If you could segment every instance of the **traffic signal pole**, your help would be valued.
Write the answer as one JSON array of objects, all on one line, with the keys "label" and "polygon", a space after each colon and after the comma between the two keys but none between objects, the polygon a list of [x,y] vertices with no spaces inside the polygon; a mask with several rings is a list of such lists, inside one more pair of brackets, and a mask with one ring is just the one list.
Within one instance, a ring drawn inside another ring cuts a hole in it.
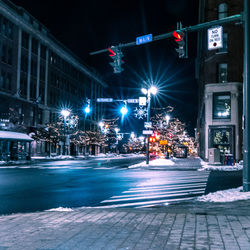
[{"label": "traffic signal pole", "polygon": [[[193,32],[201,30],[209,27],[216,26],[227,23],[239,21],[243,23],[244,27],[244,48],[243,85],[243,114],[242,118],[243,138],[243,191],[250,191],[250,131],[249,133],[250,127],[250,54],[250,50],[249,46],[250,42],[250,23],[249,17],[250,13],[249,6],[249,0],[244,0],[244,10],[243,14],[239,14],[216,20],[199,24],[192,26],[182,28],[175,31],[182,32]],[[152,42],[173,37],[173,31],[166,33],[153,37]],[[120,48],[124,48],[128,47],[137,46],[135,41],[130,43],[120,44],[117,46]],[[104,48],[103,50],[92,52],[91,51],[90,55],[94,55],[106,52],[109,50]]]},{"label": "traffic signal pole", "polygon": [[242,121],[243,133],[243,191],[247,192],[250,191],[250,131],[249,133],[250,127],[250,57],[249,53],[250,53],[249,47],[250,39],[250,23],[249,17],[250,13],[249,4],[249,0],[244,0],[244,56],[244,61],[243,84],[243,117]]}]

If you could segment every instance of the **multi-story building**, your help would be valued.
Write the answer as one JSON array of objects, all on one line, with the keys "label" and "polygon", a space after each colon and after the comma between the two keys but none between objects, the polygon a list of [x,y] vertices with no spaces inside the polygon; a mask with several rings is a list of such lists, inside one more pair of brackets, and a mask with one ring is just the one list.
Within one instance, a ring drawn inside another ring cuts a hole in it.
[{"label": "multi-story building", "polygon": [[[198,36],[197,69],[197,75],[199,87],[199,110],[197,124],[197,131],[199,155],[204,159],[208,161],[209,155],[209,148],[218,148],[222,156],[226,154],[232,154],[237,161],[242,159],[242,130],[241,126],[242,108],[242,101],[243,47],[243,25],[239,22],[223,24],[223,48],[208,51],[207,30],[199,31]],[[241,13],[243,10],[243,0],[199,0],[199,23],[208,22],[214,20]]]},{"label": "multi-story building", "polygon": [[[93,111],[86,121],[82,113],[85,98],[95,99],[103,96],[103,90],[107,85],[95,71],[87,66],[76,56],[69,50],[52,36],[47,29],[25,10],[7,0],[0,0],[0,127],[1,131],[5,129],[10,130],[18,125],[29,131],[40,126],[56,121],[60,112],[60,108],[70,106],[73,112],[79,116],[80,125],[86,129],[96,129],[98,121],[101,119],[103,110],[102,106],[94,103]],[[45,152],[45,145],[38,144],[41,146],[36,145],[36,153]]]}]

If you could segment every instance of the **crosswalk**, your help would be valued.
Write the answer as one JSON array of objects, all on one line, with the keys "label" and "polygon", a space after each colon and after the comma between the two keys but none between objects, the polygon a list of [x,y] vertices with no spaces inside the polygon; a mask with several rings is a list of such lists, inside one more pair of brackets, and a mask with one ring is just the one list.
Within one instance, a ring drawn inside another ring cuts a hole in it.
[{"label": "crosswalk", "polygon": [[113,196],[106,200],[103,200],[100,205],[106,208],[129,207],[149,207],[159,205],[165,205],[174,202],[182,201],[192,199],[196,196],[204,194],[206,189],[207,181],[209,176],[209,172],[205,171],[166,171],[159,175],[144,179],[140,181],[133,187],[132,187],[118,195]]}]

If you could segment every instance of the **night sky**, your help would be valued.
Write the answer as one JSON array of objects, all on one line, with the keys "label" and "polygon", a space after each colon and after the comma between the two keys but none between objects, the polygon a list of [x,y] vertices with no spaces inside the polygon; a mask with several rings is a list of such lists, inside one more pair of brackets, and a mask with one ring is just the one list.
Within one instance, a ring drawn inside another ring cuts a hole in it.
[{"label": "night sky", "polygon": [[[88,1],[76,0],[69,1],[59,0],[12,0],[13,3],[22,7],[48,28],[55,37],[91,67],[95,68],[103,77],[104,81],[112,87],[108,89],[106,96],[116,98],[137,98],[141,95],[140,88],[146,85],[142,82],[152,81],[159,87],[159,93],[152,103],[152,107],[165,107],[169,105],[174,106],[174,113],[171,114],[187,124],[189,133],[193,135],[197,114],[197,94],[198,87],[195,77],[196,37],[196,33],[189,34],[189,59],[179,59],[175,50],[176,45],[173,39],[166,39],[145,45],[130,47],[123,50],[125,64],[123,65],[124,71],[120,74],[114,74],[112,68],[108,63],[112,61],[106,53],[92,56],[88,53],[115,45],[135,41],[137,36],[152,33],[153,36],[172,31],[176,28],[177,21],[181,21],[184,26],[196,25],[198,21],[198,0],[165,0],[143,1],[129,0],[125,1],[95,0]],[[138,120],[131,117],[123,124],[130,125],[132,130],[142,131],[142,127],[138,127]],[[113,117],[118,116],[117,105],[113,105]]]}]

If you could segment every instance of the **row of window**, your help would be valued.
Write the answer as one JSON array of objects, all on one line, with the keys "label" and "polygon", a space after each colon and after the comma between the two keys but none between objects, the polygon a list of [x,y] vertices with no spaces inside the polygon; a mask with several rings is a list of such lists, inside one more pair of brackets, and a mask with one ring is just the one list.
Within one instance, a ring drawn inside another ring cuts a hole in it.
[{"label": "row of window", "polygon": [[4,36],[12,40],[13,38],[13,33],[14,33],[13,31],[14,27],[13,23],[8,20],[2,16],[0,14],[0,33]]}]

